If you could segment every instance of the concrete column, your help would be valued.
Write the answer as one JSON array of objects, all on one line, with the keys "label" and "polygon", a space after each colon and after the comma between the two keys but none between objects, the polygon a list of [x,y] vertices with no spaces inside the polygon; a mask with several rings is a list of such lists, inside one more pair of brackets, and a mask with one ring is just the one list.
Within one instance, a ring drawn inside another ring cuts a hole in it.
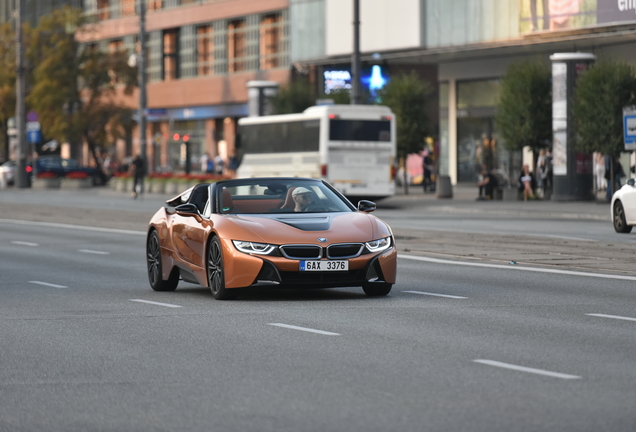
[{"label": "concrete column", "polygon": [[457,87],[455,78],[448,81],[448,89],[449,87],[448,96],[449,100],[448,101],[448,148],[449,156],[448,160],[449,168],[449,174],[452,184],[457,184],[457,179],[458,175],[457,170],[458,161],[457,124]]}]

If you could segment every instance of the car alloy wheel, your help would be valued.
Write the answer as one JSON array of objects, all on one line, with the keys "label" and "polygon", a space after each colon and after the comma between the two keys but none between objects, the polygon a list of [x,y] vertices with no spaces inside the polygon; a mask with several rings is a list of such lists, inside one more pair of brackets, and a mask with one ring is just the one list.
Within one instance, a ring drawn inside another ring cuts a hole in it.
[{"label": "car alloy wheel", "polygon": [[220,300],[232,299],[236,297],[236,290],[229,290],[225,288],[223,257],[220,241],[215,235],[209,243],[207,261],[207,275],[209,287],[214,298]]},{"label": "car alloy wheel", "polygon": [[158,291],[172,291],[176,289],[179,279],[179,274],[176,268],[172,271],[167,281],[162,279],[163,268],[162,270],[161,251],[159,237],[157,231],[152,231],[147,240],[147,265],[149,282],[153,290]]},{"label": "car alloy wheel", "polygon": [[632,231],[632,226],[627,225],[625,215],[624,209],[620,201],[616,201],[614,205],[614,228],[617,233],[628,233]]}]

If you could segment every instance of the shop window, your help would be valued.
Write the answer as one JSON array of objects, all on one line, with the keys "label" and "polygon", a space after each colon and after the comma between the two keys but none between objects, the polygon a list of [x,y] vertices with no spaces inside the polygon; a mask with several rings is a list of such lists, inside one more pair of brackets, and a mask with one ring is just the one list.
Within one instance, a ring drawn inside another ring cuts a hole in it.
[{"label": "shop window", "polygon": [[282,26],[282,17],[280,13],[263,16],[260,25],[260,69],[270,69],[280,66],[279,56],[277,55],[281,52]]},{"label": "shop window", "polygon": [[214,49],[213,36],[213,31],[212,26],[208,25],[197,27],[197,75],[208,75],[213,74]]},{"label": "shop window", "polygon": [[244,20],[235,20],[228,23],[228,52],[229,72],[237,72],[245,70],[245,58],[247,54],[246,45],[246,24]]},{"label": "shop window", "polygon": [[179,29],[172,29],[163,31],[163,80],[168,81],[179,79],[178,55],[178,51]]}]

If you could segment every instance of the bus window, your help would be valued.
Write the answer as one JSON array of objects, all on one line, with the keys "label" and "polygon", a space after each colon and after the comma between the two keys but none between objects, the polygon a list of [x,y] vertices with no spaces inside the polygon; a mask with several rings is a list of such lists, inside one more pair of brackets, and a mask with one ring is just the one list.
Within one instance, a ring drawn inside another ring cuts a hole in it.
[{"label": "bus window", "polygon": [[319,130],[320,122],[317,118],[316,120],[304,120],[263,124],[240,125],[239,130],[241,152],[245,154],[270,153],[319,151]]},{"label": "bus window", "polygon": [[330,141],[383,141],[388,142],[391,138],[391,121],[355,120],[346,120],[332,119],[330,122],[329,137]]}]

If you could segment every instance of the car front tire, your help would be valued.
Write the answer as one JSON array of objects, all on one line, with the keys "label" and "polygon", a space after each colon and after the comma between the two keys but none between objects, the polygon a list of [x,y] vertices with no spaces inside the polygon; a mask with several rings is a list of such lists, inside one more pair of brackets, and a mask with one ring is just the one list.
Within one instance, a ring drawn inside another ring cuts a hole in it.
[{"label": "car front tire", "polygon": [[620,201],[615,201],[614,206],[614,218],[613,222],[614,228],[617,233],[630,233],[632,230],[632,226],[627,225],[626,220],[624,209]]},{"label": "car front tire", "polygon": [[179,273],[176,268],[172,270],[168,279],[163,281],[162,277],[163,271],[162,266],[161,251],[159,237],[157,231],[152,231],[147,240],[147,260],[148,276],[151,287],[155,291],[174,291],[177,287],[179,280]]},{"label": "car front tire", "polygon": [[392,284],[388,283],[369,283],[362,286],[364,293],[368,296],[373,297],[377,297],[384,296],[388,295],[392,288]]},{"label": "car front tire", "polygon": [[218,300],[228,300],[236,298],[237,294],[237,290],[227,289],[225,287],[225,279],[223,258],[222,249],[219,238],[215,235],[209,243],[207,258],[207,271],[208,285],[214,298]]}]

